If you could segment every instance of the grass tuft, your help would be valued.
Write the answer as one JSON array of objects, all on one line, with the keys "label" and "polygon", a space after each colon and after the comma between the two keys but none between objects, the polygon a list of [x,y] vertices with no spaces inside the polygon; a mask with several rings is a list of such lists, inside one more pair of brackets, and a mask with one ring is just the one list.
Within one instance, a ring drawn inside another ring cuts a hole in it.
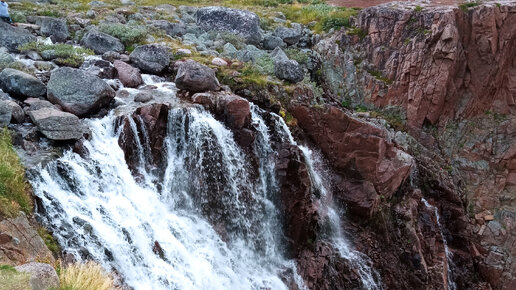
[{"label": "grass tuft", "polygon": [[106,290],[115,289],[114,282],[112,278],[104,270],[101,266],[94,262],[91,261],[83,264],[79,263],[73,264],[65,268],[60,270],[60,285],[61,289],[73,290],[77,289],[84,290]]},{"label": "grass tuft", "polygon": [[7,265],[0,265],[0,289],[19,290],[27,290],[31,289],[29,282],[31,276],[27,273],[18,272],[14,267]]},{"label": "grass tuft", "polygon": [[54,58],[54,60],[57,64],[74,67],[79,67],[84,61],[84,56],[89,55],[94,55],[93,51],[89,49],[81,47],[77,47],[69,44],[53,44],[49,45],[38,42],[30,42],[22,45],[17,48],[22,52],[35,51],[40,54],[44,52],[51,52]]},{"label": "grass tuft", "polygon": [[19,160],[19,158],[13,148],[11,142],[11,136],[7,128],[0,129],[0,216],[11,217],[17,216],[20,210],[29,213],[32,211],[32,203],[30,195],[30,189],[25,177],[25,171]]}]

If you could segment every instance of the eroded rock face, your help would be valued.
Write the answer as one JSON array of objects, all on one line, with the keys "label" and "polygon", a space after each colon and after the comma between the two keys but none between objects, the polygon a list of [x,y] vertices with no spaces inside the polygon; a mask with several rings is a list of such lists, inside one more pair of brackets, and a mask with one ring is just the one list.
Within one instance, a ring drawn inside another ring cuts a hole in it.
[{"label": "eroded rock face", "polygon": [[243,98],[228,92],[212,92],[208,93],[198,93],[192,96],[192,102],[203,105],[206,109],[210,111],[227,124],[231,128],[239,130],[249,125],[251,117],[249,102]]},{"label": "eroded rock face", "polygon": [[48,100],[55,104],[59,104],[64,110],[80,117],[93,113],[111,102],[115,95],[114,90],[104,81],[98,77],[77,69],[62,67],[52,72],[48,85],[48,90],[47,94]]},{"label": "eroded rock face", "polygon": [[21,214],[17,217],[0,221],[0,263],[14,266],[38,260],[41,261],[46,261],[52,264],[56,261],[52,255],[39,235],[29,223],[25,214]]},{"label": "eroded rock face", "polygon": [[363,121],[354,118],[337,108],[332,106],[321,109],[310,108],[306,106],[293,104],[291,112],[298,121],[299,125],[321,149],[329,160],[336,171],[352,181],[343,180],[340,187],[342,191],[340,195],[356,213],[367,216],[372,215],[379,201],[380,196],[390,198],[408,176],[412,163],[412,157],[400,150],[391,142],[387,138],[386,130]]},{"label": "eroded rock face", "polygon": [[260,30],[260,19],[256,14],[249,11],[215,6],[210,7],[202,7],[195,13],[197,25],[203,29],[207,30],[224,31],[243,36],[248,42],[258,44],[262,41],[263,37]]}]

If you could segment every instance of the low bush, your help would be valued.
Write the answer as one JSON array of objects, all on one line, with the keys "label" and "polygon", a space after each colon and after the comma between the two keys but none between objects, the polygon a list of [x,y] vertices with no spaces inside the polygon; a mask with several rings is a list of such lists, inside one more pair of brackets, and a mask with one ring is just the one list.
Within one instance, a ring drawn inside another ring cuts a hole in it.
[{"label": "low bush", "polygon": [[100,31],[115,37],[119,39],[125,46],[133,46],[134,44],[138,44],[142,43],[145,39],[148,33],[147,29],[143,26],[139,25],[129,25],[114,23],[104,23],[99,25],[99,29]]},{"label": "low bush", "polygon": [[288,48],[284,50],[284,51],[289,58],[290,59],[297,61],[300,64],[307,64],[309,60],[309,55],[305,52],[302,51],[298,49],[292,48]]},{"label": "low bush", "polygon": [[14,150],[11,141],[11,135],[7,128],[0,129],[0,216],[11,217],[17,216],[20,210],[29,213],[32,211],[32,203],[30,195],[30,189],[25,177],[25,171],[19,160],[18,156]]},{"label": "low bush", "polygon": [[61,289],[72,290],[78,289],[83,290],[108,290],[115,289],[113,280],[108,273],[106,273],[102,267],[96,263],[91,261],[86,263],[76,263],[60,270],[60,285]]}]

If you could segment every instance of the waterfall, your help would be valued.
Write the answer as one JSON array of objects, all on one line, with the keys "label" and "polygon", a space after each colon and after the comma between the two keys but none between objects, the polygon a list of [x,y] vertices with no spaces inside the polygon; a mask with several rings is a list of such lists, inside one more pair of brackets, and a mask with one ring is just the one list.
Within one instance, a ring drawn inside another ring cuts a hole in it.
[{"label": "waterfall", "polygon": [[433,211],[436,217],[436,221],[438,226],[443,243],[446,258],[446,262],[445,266],[447,271],[447,281],[448,289],[454,290],[458,289],[454,281],[452,269],[453,262],[452,258],[452,254],[449,250],[446,237],[445,236],[443,232],[442,227],[440,220],[440,215],[439,215],[437,207],[434,206],[429,203],[426,199],[422,198],[421,200],[427,208]]},{"label": "waterfall", "polygon": [[276,115],[275,118],[276,121],[275,128],[282,137],[285,142],[289,142],[298,146],[304,155],[310,176],[312,186],[314,191],[319,193],[319,211],[326,212],[330,226],[330,239],[333,245],[338,251],[341,257],[347,260],[352,267],[357,270],[361,280],[363,289],[382,289],[380,279],[380,275],[371,267],[369,258],[364,254],[353,249],[347,240],[342,230],[340,215],[333,201],[331,192],[325,184],[321,170],[321,158],[306,146],[298,145],[295,141],[283,119]]}]

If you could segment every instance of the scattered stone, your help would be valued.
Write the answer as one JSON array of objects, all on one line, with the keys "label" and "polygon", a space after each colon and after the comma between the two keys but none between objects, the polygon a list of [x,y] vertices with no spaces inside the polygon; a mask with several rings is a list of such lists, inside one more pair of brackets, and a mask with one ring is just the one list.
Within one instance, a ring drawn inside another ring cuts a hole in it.
[{"label": "scattered stone", "polygon": [[44,84],[40,80],[33,76],[21,71],[9,68],[5,68],[0,74],[0,86],[2,90],[8,93],[12,96],[17,98],[22,99],[29,97],[40,97],[44,96],[46,92],[46,88]]},{"label": "scattered stone", "polygon": [[192,53],[190,49],[181,48],[176,51],[176,55],[180,56],[184,56],[191,55]]},{"label": "scattered stone", "polygon": [[211,63],[214,65],[219,66],[224,66],[222,67],[228,66],[228,64],[224,59],[216,57],[216,58],[213,59]]},{"label": "scattered stone", "polygon": [[216,6],[209,7],[204,7],[199,9],[196,13],[196,23],[201,28],[208,31],[223,31],[232,33],[244,37],[249,43],[260,44],[263,38],[260,27],[260,19],[256,14],[248,11]]},{"label": "scattered stone", "polygon": [[86,12],[86,17],[87,17],[91,19],[97,18],[96,17],[97,15],[95,11],[91,9]]},{"label": "scattered stone", "polygon": [[110,35],[100,32],[93,28],[82,38],[81,43],[84,46],[93,50],[97,54],[103,54],[109,51],[122,52],[124,51],[124,45],[120,41],[120,40]]},{"label": "scattered stone", "polygon": [[32,111],[28,113],[31,119],[41,133],[51,140],[79,140],[83,135],[84,130],[81,125],[78,117],[73,114],[61,111],[55,108],[47,107]]},{"label": "scattered stone", "polygon": [[118,73],[118,77],[119,79],[125,87],[129,87],[132,88],[137,87],[143,83],[143,81],[140,73],[139,70],[124,62],[115,59],[114,66]]},{"label": "scattered stone", "polygon": [[29,282],[32,290],[40,290],[55,289],[59,289],[59,279],[57,274],[55,270],[50,264],[32,262],[30,263],[15,267],[16,270],[20,272],[25,272],[30,274],[30,278]]},{"label": "scattered stone", "polygon": [[19,27],[15,27],[3,21],[0,21],[0,47],[6,47],[9,51],[14,52],[18,52],[18,46],[30,42],[36,41],[36,37],[27,31]]},{"label": "scattered stone", "polygon": [[52,72],[48,85],[48,100],[55,104],[58,104],[66,111],[81,117],[94,112],[107,105],[111,102],[115,95],[114,90],[104,81],[98,77],[77,69],[62,67]]},{"label": "scattered stone", "polygon": [[233,44],[232,44],[228,42],[223,47],[223,52],[222,54],[229,57],[234,58],[236,58],[238,53],[238,51]]},{"label": "scattered stone", "polygon": [[172,23],[165,20],[155,20],[150,22],[153,26],[161,29],[165,31],[168,36],[174,37],[179,36],[179,37],[183,36],[186,32],[186,28],[185,24],[181,22],[179,23]]},{"label": "scattered stone", "polygon": [[50,37],[53,42],[65,42],[69,36],[69,33],[66,21],[65,19],[57,18],[42,16],[37,16],[35,19],[35,24],[39,25],[41,34],[45,36]]},{"label": "scattered stone", "polygon": [[133,63],[133,64],[144,72],[155,74],[159,74],[164,71],[166,67],[170,64],[171,55],[167,47],[162,45],[154,44],[145,45],[139,46],[130,54],[130,59]]},{"label": "scattered stone", "polygon": [[285,42],[279,37],[273,35],[270,35],[266,36],[263,42],[263,47],[267,50],[273,50],[278,47],[282,48],[287,46],[286,45]]},{"label": "scattered stone", "polygon": [[51,103],[49,101],[35,98],[28,98],[23,102],[28,105],[30,106],[25,108],[25,109],[27,112],[41,109],[41,108],[45,108],[50,107],[55,108],[55,106]]},{"label": "scattered stone", "polygon": [[295,83],[302,81],[304,77],[304,73],[302,69],[299,65],[295,60],[284,60],[275,62],[274,66],[274,70],[275,76],[280,79]]},{"label": "scattered stone", "polygon": [[274,35],[278,37],[283,40],[286,44],[290,45],[294,45],[298,43],[301,37],[301,30],[300,30],[293,28],[288,28],[283,26],[279,26],[274,32]]},{"label": "scattered stone", "polygon": [[486,221],[490,221],[494,220],[494,215],[486,215],[482,218]]},{"label": "scattered stone", "polygon": [[218,90],[220,86],[215,74],[214,70],[193,60],[187,60],[178,64],[178,71],[175,80],[176,85],[178,89],[186,90],[187,91],[197,93],[195,92],[213,91]]}]

